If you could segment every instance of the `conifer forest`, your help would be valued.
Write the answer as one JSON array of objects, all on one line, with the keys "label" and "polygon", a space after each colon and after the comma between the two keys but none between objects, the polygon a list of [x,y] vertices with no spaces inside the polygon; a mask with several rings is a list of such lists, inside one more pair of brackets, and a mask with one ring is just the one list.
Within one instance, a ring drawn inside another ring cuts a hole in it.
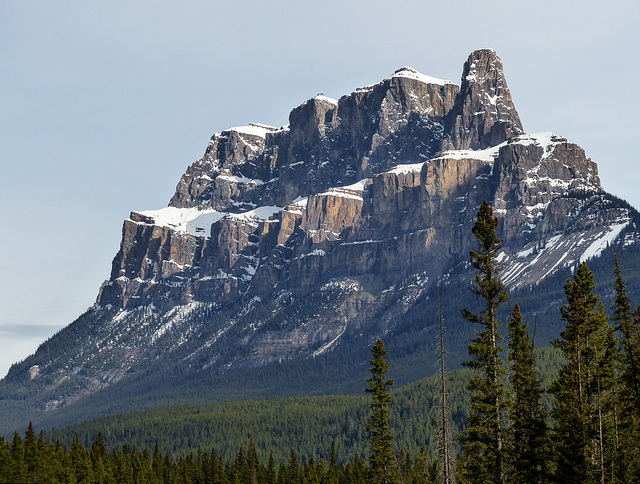
[{"label": "conifer forest", "polygon": [[[463,370],[446,371],[445,323],[442,308],[448,303],[440,285],[440,367],[435,377],[396,390],[383,338],[378,338],[371,348],[370,377],[362,382],[363,394],[228,403],[213,419],[205,406],[144,412],[40,432],[29,423],[26,432],[0,438],[0,482],[61,483],[270,483],[442,483],[446,484],[515,483],[640,483],[640,306],[636,310],[626,288],[617,254],[611,271],[615,276],[613,305],[607,308],[597,294],[593,274],[582,261],[563,286],[566,299],[558,316],[566,325],[550,348],[537,348],[533,342],[534,327],[515,300],[510,299],[502,280],[499,256],[502,242],[496,235],[498,220],[486,200],[479,210],[473,230],[477,245],[468,259],[475,272],[472,295],[481,302],[476,312],[465,310],[462,315],[475,330]],[[171,433],[162,425],[175,420],[175,427],[195,425],[202,440],[183,443],[179,433]],[[321,438],[321,429],[330,428],[335,438]],[[221,450],[231,442],[236,445],[235,451]],[[156,441],[142,439],[142,432]],[[501,323],[501,314],[509,314]]]}]

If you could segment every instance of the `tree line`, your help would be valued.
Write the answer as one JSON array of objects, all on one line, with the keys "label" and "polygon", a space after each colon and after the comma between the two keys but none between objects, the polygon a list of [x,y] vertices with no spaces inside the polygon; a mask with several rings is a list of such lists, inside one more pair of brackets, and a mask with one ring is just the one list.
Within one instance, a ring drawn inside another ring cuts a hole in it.
[{"label": "tree line", "polygon": [[[10,442],[0,436],[0,482],[265,483],[479,483],[613,483],[640,482],[640,307],[634,312],[621,275],[619,258],[614,254],[615,296],[611,318],[596,293],[593,275],[583,261],[564,285],[566,303],[559,312],[567,327],[552,344],[565,358],[558,375],[545,392],[537,365],[536,350],[525,319],[517,303],[509,310],[506,361],[499,319],[500,307],[511,303],[501,279],[499,256],[503,244],[496,234],[498,221],[486,200],[479,210],[473,232],[479,246],[469,254],[475,274],[474,293],[484,302],[479,312],[463,311],[464,317],[477,329],[468,346],[467,422],[456,437],[452,437],[452,418],[445,370],[444,325],[441,308],[440,327],[440,347],[439,402],[435,430],[437,445],[433,456],[423,447],[413,452],[398,450],[389,420],[394,380],[388,378],[388,353],[381,338],[373,345],[368,387],[370,412],[365,428],[369,438],[367,451],[339,463],[333,441],[327,461],[310,457],[303,462],[292,449],[286,461],[277,462],[272,453],[266,462],[260,459],[253,438],[230,459],[213,449],[190,452],[176,459],[156,444],[153,452],[124,445],[109,452],[101,432],[89,449],[84,447],[76,436],[69,449],[58,441],[50,444],[42,431],[37,438],[31,423],[23,439],[17,431]],[[549,412],[543,402],[551,397]]]}]

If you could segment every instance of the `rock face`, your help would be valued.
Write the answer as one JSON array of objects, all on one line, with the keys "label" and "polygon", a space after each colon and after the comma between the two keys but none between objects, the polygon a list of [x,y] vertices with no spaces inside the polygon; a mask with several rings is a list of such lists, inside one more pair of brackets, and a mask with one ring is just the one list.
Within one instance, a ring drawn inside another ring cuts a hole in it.
[{"label": "rock face", "polygon": [[[500,221],[499,236],[505,240],[500,258],[506,283],[512,288],[535,285],[558,270],[599,254],[609,243],[623,236],[627,245],[636,242],[635,212],[601,190],[596,166],[579,147],[552,133],[525,135],[504,77],[501,61],[493,50],[474,51],[464,65],[461,85],[425,76],[405,66],[387,79],[334,100],[321,94],[292,109],[287,127],[275,128],[258,124],[228,129],[212,137],[203,157],[188,167],[166,209],[133,213],[124,223],[121,246],[94,308],[73,326],[74,340],[57,359],[47,359],[47,345],[9,375],[36,382],[46,377],[50,394],[73,373],[77,390],[62,400],[55,398],[41,404],[52,409],[123,379],[129,372],[167,354],[179,354],[187,372],[252,367],[338,351],[344,334],[385,334],[424,302],[428,292],[444,274],[468,277],[468,253],[475,245],[471,232],[479,205],[488,199]],[[100,348],[88,356],[87,347]]]},{"label": "rock face", "polygon": [[[312,284],[339,276],[363,274],[373,270],[391,280],[407,268],[390,253],[404,260],[403,250],[416,250],[417,261],[434,259],[428,255],[427,240],[433,240],[433,218],[440,218],[442,226],[452,224],[446,201],[452,193],[472,190],[469,185],[489,164],[466,159],[447,163],[438,159],[423,166],[444,148],[461,149],[494,146],[523,131],[511,99],[498,57],[491,49],[473,52],[463,68],[462,91],[452,82],[425,76],[405,66],[383,81],[334,100],[320,94],[292,110],[287,127],[278,129],[256,124],[227,130],[212,137],[204,156],[186,169],[168,206],[180,209],[216,210],[222,217],[197,233],[178,233],[169,226],[151,228],[156,219],[136,213],[124,224],[122,248],[115,260],[111,278],[99,296],[98,305],[130,308],[151,303],[163,308],[204,294],[204,300],[225,300],[253,294],[264,295],[276,287],[286,288]],[[266,206],[280,208],[268,219],[263,219],[254,209]],[[438,178],[436,185],[442,184],[441,177],[446,177],[447,193],[434,190],[431,179]],[[453,235],[447,250],[452,252],[464,246]],[[409,163],[412,169],[388,170]],[[367,253],[350,260],[356,249]],[[347,250],[341,246],[360,242]],[[493,198],[490,193],[482,193],[477,196]],[[471,198],[470,214],[476,200]],[[304,256],[304,263],[295,261]]]},{"label": "rock face", "polygon": [[450,149],[481,149],[496,145],[505,140],[524,132],[510,94],[504,75],[501,61],[492,49],[484,49],[472,52],[464,66],[460,92],[453,110],[448,113],[447,122],[447,129],[450,134],[450,139],[446,146]]}]

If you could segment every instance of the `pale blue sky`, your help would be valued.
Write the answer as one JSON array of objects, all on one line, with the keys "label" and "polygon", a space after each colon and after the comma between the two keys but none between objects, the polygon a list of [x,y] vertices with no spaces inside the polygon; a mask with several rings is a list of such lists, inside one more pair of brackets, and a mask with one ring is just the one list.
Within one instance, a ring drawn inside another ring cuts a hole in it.
[{"label": "pale blue sky", "polygon": [[511,92],[526,132],[552,131],[582,146],[599,167],[604,188],[640,207],[637,143],[640,138],[638,81],[639,77],[640,11],[637,0],[512,2],[344,1],[305,2],[265,1],[55,1],[3,0],[0,4],[0,310],[0,375],[93,303],[119,245],[122,223],[130,211],[165,207],[184,169],[202,154],[212,133],[254,121],[277,126],[287,124],[289,110],[320,92],[335,98],[387,77],[404,64],[422,73],[459,82],[463,63],[474,48],[493,47],[502,59]]}]

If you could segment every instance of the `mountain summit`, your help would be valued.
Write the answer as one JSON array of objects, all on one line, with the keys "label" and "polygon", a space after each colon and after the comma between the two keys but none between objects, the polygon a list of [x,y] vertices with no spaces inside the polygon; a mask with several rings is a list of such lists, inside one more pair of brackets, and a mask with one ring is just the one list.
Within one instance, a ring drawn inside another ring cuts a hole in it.
[{"label": "mountain summit", "polygon": [[[505,240],[500,258],[505,282],[511,289],[544,287],[544,281],[586,259],[597,257],[614,241],[634,251],[638,240],[636,210],[602,190],[596,166],[578,146],[552,133],[525,134],[513,103],[498,55],[491,49],[473,51],[465,63],[460,86],[404,67],[379,83],[358,89],[336,100],[319,93],[291,111],[287,127],[272,127],[260,124],[231,128],[213,135],[203,156],[188,167],[165,209],[132,212],[124,223],[121,245],[94,307],[39,348],[36,354],[13,366],[0,388],[2,400],[27,399],[41,409],[85,408],[80,418],[87,418],[99,402],[139,401],[147,397],[159,402],[178,386],[186,398],[195,387],[211,398],[347,390],[366,367],[370,343],[383,334],[405,380],[429,374],[436,324],[434,292],[444,277],[451,292],[469,289],[468,253],[475,246],[471,232],[479,205],[488,199],[500,221],[498,235]],[[468,330],[459,321],[460,297],[449,304],[449,337],[454,360],[465,352]]]},{"label": "mountain summit", "polygon": [[[333,254],[345,243],[366,240],[388,240],[409,229],[387,226],[398,221],[388,208],[368,210],[368,205],[380,203],[373,190],[396,170],[415,173],[406,189],[417,193],[418,198],[408,201],[407,210],[418,213],[405,223],[420,231],[431,225],[424,214],[420,192],[422,163],[444,150],[463,150],[496,146],[524,132],[502,73],[502,64],[494,51],[488,49],[473,52],[465,64],[461,89],[451,82],[423,75],[408,67],[401,68],[386,80],[334,100],[320,94],[291,111],[287,127],[275,128],[257,124],[229,129],[213,136],[203,158],[191,165],[182,177],[167,209],[133,213],[125,225],[121,250],[115,259],[110,281],[102,290],[97,304],[125,309],[151,303],[161,308],[194,300],[219,301],[255,294],[261,296],[272,291],[274,285],[287,289],[329,280],[338,275],[351,276],[373,270]],[[475,177],[488,163],[469,165],[469,161],[448,161],[447,170],[458,164],[456,178]],[[302,268],[296,258],[311,255],[305,266],[322,257],[321,267]],[[381,264],[380,255],[371,255],[370,261]],[[171,295],[162,299],[170,279]],[[448,182],[460,187],[462,180],[453,179]],[[370,224],[380,225],[372,235]],[[404,181],[393,181],[392,190]],[[169,251],[169,258],[157,250]],[[461,157],[460,153],[440,156]],[[394,261],[390,266],[399,269]]]}]

